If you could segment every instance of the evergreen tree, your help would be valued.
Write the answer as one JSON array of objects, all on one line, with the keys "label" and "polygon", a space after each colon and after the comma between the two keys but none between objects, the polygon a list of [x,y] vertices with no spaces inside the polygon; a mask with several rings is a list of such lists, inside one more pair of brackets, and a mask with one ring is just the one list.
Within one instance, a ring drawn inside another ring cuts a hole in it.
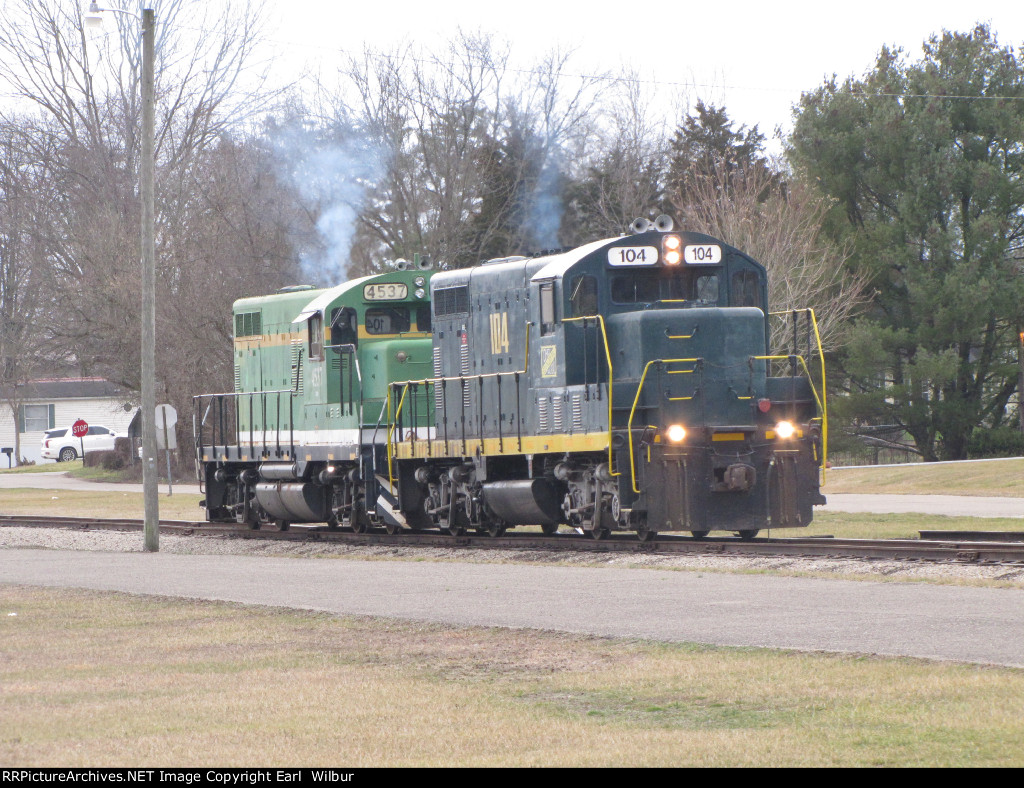
[{"label": "evergreen tree", "polygon": [[768,166],[764,156],[764,135],[759,132],[757,124],[749,129],[744,125],[735,130],[725,108],[717,108],[698,99],[693,114],[688,115],[677,129],[670,143],[670,159],[667,179],[668,199],[677,205],[687,204],[691,199],[692,183],[695,178],[715,177],[717,169],[723,166],[730,172]]},{"label": "evergreen tree", "polygon": [[1012,48],[1000,46],[988,26],[979,25],[969,33],[946,32],[925,42],[922,59],[910,64],[899,50],[882,49],[874,68],[861,79],[831,80],[800,99],[789,156],[799,172],[836,200],[835,232],[853,244],[852,265],[869,280],[876,293],[870,315],[856,325],[843,363],[850,382],[850,415],[904,427],[925,459],[964,458],[974,429],[998,424],[1017,385],[1016,336],[1024,316],[1024,278],[1021,273],[1024,232],[1024,69]]}]

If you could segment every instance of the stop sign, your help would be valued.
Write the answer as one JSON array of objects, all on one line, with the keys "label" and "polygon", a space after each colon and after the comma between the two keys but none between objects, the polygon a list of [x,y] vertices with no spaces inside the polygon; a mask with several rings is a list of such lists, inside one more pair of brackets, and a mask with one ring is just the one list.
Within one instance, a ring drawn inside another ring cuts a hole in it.
[{"label": "stop sign", "polygon": [[72,436],[81,438],[87,434],[89,427],[88,423],[80,418],[71,426]]}]

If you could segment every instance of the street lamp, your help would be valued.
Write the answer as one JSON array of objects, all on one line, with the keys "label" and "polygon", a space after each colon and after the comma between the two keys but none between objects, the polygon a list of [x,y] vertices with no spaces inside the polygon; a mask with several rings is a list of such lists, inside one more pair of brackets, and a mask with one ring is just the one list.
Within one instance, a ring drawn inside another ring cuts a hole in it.
[{"label": "street lamp", "polygon": [[142,41],[142,74],[141,85],[142,119],[140,174],[140,187],[142,206],[141,232],[142,269],[141,355],[142,436],[143,444],[144,539],[144,551],[158,552],[159,534],[159,513],[156,458],[155,389],[155,229],[154,172],[155,166],[154,139],[155,131],[154,108],[155,14],[152,8],[141,8],[141,17],[131,12],[118,9],[103,9],[93,0],[84,16],[85,25],[95,28],[102,25],[104,12],[109,11],[128,15],[140,20]]}]

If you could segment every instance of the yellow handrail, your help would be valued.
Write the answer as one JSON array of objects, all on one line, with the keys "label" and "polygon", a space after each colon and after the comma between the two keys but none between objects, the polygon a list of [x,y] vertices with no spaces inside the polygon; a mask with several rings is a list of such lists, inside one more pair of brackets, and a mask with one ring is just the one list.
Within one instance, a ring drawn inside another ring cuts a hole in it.
[{"label": "yellow handrail", "polygon": [[[828,444],[828,425],[826,371],[824,355],[816,314],[812,308],[806,308],[802,310],[789,310],[769,313],[773,316],[791,315],[795,312],[803,311],[809,315],[814,332],[821,372],[821,394],[820,398],[816,395],[821,413],[822,429],[822,483],[825,479],[825,469],[827,464]],[[812,384],[812,391],[815,389],[808,370],[808,378]],[[804,369],[807,370],[806,363]]]},{"label": "yellow handrail", "polygon": [[622,474],[614,470],[612,443],[613,411],[612,407],[614,382],[613,364],[608,341],[606,328],[603,316],[598,315],[569,318],[564,318],[562,322],[573,322],[589,320],[597,320],[601,327],[603,341],[608,367],[608,461],[610,475],[614,477]]},{"label": "yellow handrail", "polygon": [[685,358],[683,359],[656,359],[647,363],[641,377],[627,423],[627,429],[629,445],[629,452],[631,475],[631,481],[633,492],[638,494],[641,492],[637,485],[635,460],[633,447],[632,424],[635,413],[647,374],[651,366],[655,364],[688,363],[698,363],[703,360],[699,358]]}]

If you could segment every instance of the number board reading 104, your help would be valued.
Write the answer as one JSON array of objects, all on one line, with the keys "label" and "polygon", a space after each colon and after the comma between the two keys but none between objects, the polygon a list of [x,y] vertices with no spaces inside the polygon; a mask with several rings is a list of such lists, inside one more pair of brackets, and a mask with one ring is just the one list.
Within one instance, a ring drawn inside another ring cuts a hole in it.
[{"label": "number board reading 104", "polygon": [[657,264],[659,257],[658,249],[653,246],[622,246],[608,249],[608,263],[612,266],[641,266]]},{"label": "number board reading 104", "polygon": [[408,292],[408,286],[403,283],[381,283],[363,286],[364,299],[368,301],[384,301],[403,300],[407,298]]},{"label": "number board reading 104", "polygon": [[684,246],[683,257],[686,264],[716,264],[722,262],[722,250],[719,245],[711,244],[706,244],[702,245],[688,245]]}]

